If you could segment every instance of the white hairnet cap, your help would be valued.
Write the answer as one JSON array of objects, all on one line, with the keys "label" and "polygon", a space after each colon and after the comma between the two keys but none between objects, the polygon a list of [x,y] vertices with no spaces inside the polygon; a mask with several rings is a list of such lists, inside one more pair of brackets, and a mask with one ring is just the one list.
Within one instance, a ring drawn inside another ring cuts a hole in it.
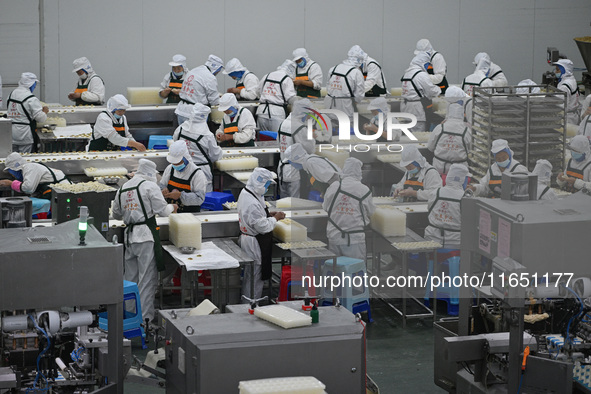
[{"label": "white hairnet cap", "polygon": [[154,181],[156,181],[157,168],[156,163],[150,160],[146,159],[140,159],[138,163],[139,163],[136,173],[144,176]]},{"label": "white hairnet cap", "polygon": [[367,55],[362,49],[359,45],[355,45],[351,47],[348,52],[348,57],[356,57],[363,60]]},{"label": "white hairnet cap", "polygon": [[505,149],[510,149],[507,141],[503,139],[497,139],[492,142],[491,153],[496,154],[500,152]]},{"label": "white hairnet cap", "polygon": [[430,62],[430,57],[428,53],[426,52],[419,52],[411,61],[411,65],[416,65],[421,67],[422,68],[426,63]]},{"label": "white hairnet cap", "polygon": [[285,153],[285,156],[289,161],[300,164],[303,164],[308,157],[308,154],[300,143],[296,143],[289,146]]},{"label": "white hairnet cap", "polygon": [[229,74],[233,72],[242,71],[246,69],[237,58],[232,58],[232,59],[228,61],[223,72],[225,74]]},{"label": "white hairnet cap", "polygon": [[576,136],[572,138],[570,142],[568,143],[567,148],[578,153],[586,153],[588,157],[591,149],[589,144],[589,140],[586,136],[582,135],[576,135]]},{"label": "white hairnet cap", "polygon": [[16,152],[12,152],[6,157],[5,166],[5,171],[10,170],[8,169],[17,171],[22,170],[22,168],[26,162],[26,161],[20,154]]},{"label": "white hairnet cap", "polygon": [[449,86],[445,93],[445,100],[451,103],[454,103],[468,97],[470,96],[464,92],[460,87],[456,86]]},{"label": "white hairnet cap", "polygon": [[309,108],[312,108],[313,104],[312,103],[309,99],[305,98],[295,101],[292,106],[292,118],[299,119],[305,115],[303,114],[308,114],[312,112]]},{"label": "white hairnet cap", "polygon": [[549,183],[552,173],[553,166],[548,160],[542,159],[538,159],[532,173],[533,174],[538,176],[538,182],[543,183]]},{"label": "white hairnet cap", "polygon": [[456,103],[451,103],[448,105],[447,112],[447,118],[452,119],[458,119],[463,120],[464,118],[464,107],[462,104]]},{"label": "white hairnet cap", "polygon": [[420,167],[424,167],[426,164],[426,160],[419,151],[417,147],[413,145],[405,146],[402,152],[400,164],[403,167],[405,167],[413,162],[419,163]]},{"label": "white hairnet cap", "polygon": [[568,59],[559,59],[558,61],[553,63],[555,65],[559,65],[563,67],[565,71],[566,74],[572,74],[574,69],[574,65],[572,61]]},{"label": "white hairnet cap", "polygon": [[221,67],[223,67],[223,60],[217,56],[212,54],[210,54],[205,64],[205,65],[209,67],[212,73],[216,71]]},{"label": "white hairnet cap", "polygon": [[183,66],[184,69],[186,69],[186,60],[187,60],[185,56],[181,54],[178,54],[174,55],[171,62],[169,62],[169,65],[174,67],[175,66]]},{"label": "white hairnet cap", "polygon": [[362,168],[363,164],[360,160],[356,158],[351,157],[346,159],[343,168],[343,177],[351,177],[357,180],[361,181],[362,177]]},{"label": "white hairnet cap", "polygon": [[130,105],[124,95],[118,94],[108,99],[107,104],[107,108],[109,112],[111,112],[115,110],[122,110],[120,109],[126,110],[132,106]]},{"label": "white hairnet cap", "polygon": [[39,82],[36,75],[30,72],[26,72],[21,74],[21,77],[19,81],[19,86],[23,86],[27,88],[30,88],[35,82]]},{"label": "white hairnet cap", "polygon": [[490,63],[490,56],[485,52],[481,52],[477,54],[476,55],[473,62],[474,65],[477,65],[481,59],[486,58]]},{"label": "white hairnet cap", "polygon": [[293,60],[289,59],[287,59],[276,69],[285,71],[290,78],[295,78],[296,70],[296,64]]},{"label": "white hairnet cap", "polygon": [[176,164],[182,161],[184,157],[188,156],[188,151],[187,146],[185,140],[176,140],[169,148],[169,152],[167,156],[167,161],[172,164]]},{"label": "white hairnet cap", "polygon": [[485,73],[486,73],[489,71],[491,63],[490,58],[486,57],[481,57],[476,66],[476,70],[479,70]]},{"label": "white hairnet cap", "polygon": [[73,67],[74,67],[72,72],[76,72],[83,69],[88,72],[92,68],[90,63],[88,59],[85,57],[81,57],[79,58],[74,60],[73,63]]},{"label": "white hairnet cap", "polygon": [[446,184],[450,185],[450,182],[456,182],[459,184],[463,184],[466,177],[470,177],[469,169],[463,164],[454,163],[450,167],[446,179]]},{"label": "white hairnet cap", "polygon": [[429,52],[433,50],[433,49],[429,40],[427,39],[421,39],[417,42],[416,46],[416,50],[414,52],[415,56],[416,55],[421,52]]},{"label": "white hairnet cap", "polygon": [[292,54],[293,58],[293,59],[291,60],[296,61],[303,58],[307,58],[308,56],[307,52],[305,48],[298,48],[294,50]]},{"label": "white hairnet cap", "polygon": [[191,116],[191,120],[197,122],[197,123],[204,122],[208,119],[207,118],[211,111],[210,107],[200,103],[194,103],[193,108]]},{"label": "white hairnet cap", "polygon": [[591,94],[588,94],[584,100],[582,106],[583,109],[586,110],[586,108],[591,107]]},{"label": "white hairnet cap", "polygon": [[272,184],[277,183],[272,179],[276,178],[276,174],[264,168],[260,167],[256,167],[253,171],[247,182],[247,187],[254,192],[262,196],[265,192],[265,184],[270,181]]},{"label": "white hairnet cap", "polygon": [[219,101],[219,111],[225,111],[229,109],[231,107],[236,107],[238,104],[235,94],[231,93],[226,93],[221,96],[221,97]]},{"label": "white hairnet cap", "polygon": [[532,86],[537,85],[535,82],[530,79],[526,79],[521,81],[518,83],[518,86],[524,86],[524,87],[516,89],[516,93],[520,94],[535,93],[540,93],[540,88],[538,87],[528,88],[525,86]]},{"label": "white hairnet cap", "polygon": [[373,99],[368,105],[367,110],[379,110],[385,114],[389,113],[390,107],[390,106],[387,101],[384,97],[380,97]]}]

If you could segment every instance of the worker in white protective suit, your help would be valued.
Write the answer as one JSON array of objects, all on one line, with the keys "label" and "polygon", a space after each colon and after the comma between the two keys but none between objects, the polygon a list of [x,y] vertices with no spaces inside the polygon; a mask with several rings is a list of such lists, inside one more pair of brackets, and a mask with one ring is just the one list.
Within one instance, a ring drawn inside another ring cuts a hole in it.
[{"label": "worker in white protective suit", "polygon": [[153,320],[155,316],[154,299],[157,286],[157,271],[164,271],[164,264],[160,240],[156,222],[156,215],[167,216],[176,211],[177,206],[167,204],[157,183],[157,171],[155,162],[140,158],[138,168],[133,178],[124,184],[117,192],[115,196],[112,209],[113,217],[118,220],[122,219],[126,226],[125,233],[125,254],[124,279],[138,284],[143,319]]},{"label": "worker in white protective suit", "polygon": [[180,93],[184,79],[189,70],[188,69],[185,56],[181,54],[177,54],[173,56],[172,61],[168,63],[171,67],[171,72],[166,73],[161,84],[161,88],[159,92],[160,97],[164,98],[166,103],[180,103]]},{"label": "worker in white protective suit", "polygon": [[13,176],[16,180],[0,180],[0,186],[10,186],[15,192],[28,194],[36,198],[51,199],[51,191],[50,184],[61,183],[71,183],[61,170],[50,168],[43,163],[27,162],[18,152],[12,152],[7,156],[5,164],[5,170]]},{"label": "worker in white protective suit", "polygon": [[[451,87],[446,92],[446,98],[451,101],[448,106],[446,119],[441,124],[437,125],[431,134],[427,144],[427,148],[434,153],[433,165],[437,170],[442,175],[447,173],[451,165],[455,163],[468,165],[468,152],[470,151],[472,143],[472,135],[470,125],[464,122],[464,106],[455,100],[461,100],[465,94],[462,90],[456,87]],[[460,97],[453,97],[456,92]]]},{"label": "worker in white protective suit", "polygon": [[185,76],[179,96],[181,100],[179,103],[175,112],[178,118],[178,125],[182,124],[191,116],[192,106],[198,102],[210,107],[218,104],[220,96],[218,89],[216,75],[224,68],[222,59],[215,55],[211,54],[205,64],[192,69]]},{"label": "worker in white protective suit", "polygon": [[571,156],[568,162],[565,171],[557,175],[557,182],[560,187],[568,191],[575,192],[584,188],[591,191],[591,150],[588,139],[584,136],[578,135],[574,137],[566,147],[570,150]]},{"label": "worker in white protective suit", "polygon": [[318,191],[322,195],[332,183],[340,179],[341,170],[335,163],[324,157],[307,153],[302,144],[296,143],[291,146],[291,152],[285,156],[290,164],[297,170],[305,170],[310,177],[309,183],[310,182],[312,189]]},{"label": "worker in white protective suit", "polygon": [[537,183],[537,200],[554,200],[558,198],[550,186],[551,179],[553,166],[548,160],[542,159],[538,159],[532,173],[533,175],[537,175],[538,178]]},{"label": "worker in white protective suit", "polygon": [[235,95],[232,93],[225,93],[221,98],[219,102],[219,110],[224,112],[222,123],[216,132],[216,139],[222,147],[233,147],[254,146],[254,142],[256,135],[256,124],[252,113],[247,109],[239,105]]},{"label": "worker in white protective suit", "polygon": [[[392,131],[392,140],[387,140],[387,129],[388,115],[390,112],[390,105],[384,97],[376,97],[368,104],[367,109],[370,110],[373,115],[369,123],[364,124],[363,128],[366,134],[371,135],[380,134],[380,137],[376,140],[379,142],[395,142],[399,141],[402,131],[398,128],[394,128]],[[391,121],[394,125],[399,123],[395,117]]]},{"label": "worker in white protective suit", "polygon": [[577,82],[573,74],[574,68],[573,62],[568,59],[561,59],[554,63],[553,63],[556,67],[556,75],[559,81],[557,87],[560,90],[565,91],[567,98],[566,110],[567,114],[567,122],[578,126],[580,122],[579,94],[580,95]]},{"label": "worker in white protective suit", "polygon": [[426,52],[430,58],[428,63],[424,65],[430,77],[431,81],[441,89],[441,94],[445,94],[449,84],[446,78],[447,68],[446,62],[442,54],[434,50],[429,40],[427,39],[421,39],[417,42],[414,54],[415,56],[421,52]]},{"label": "worker in white protective suit", "polygon": [[288,104],[293,104],[297,97],[294,85],[295,72],[296,66],[294,61],[287,59],[274,71],[265,75],[259,82],[258,91],[260,99],[260,104],[257,109],[257,125],[260,130],[264,130],[277,132],[281,124],[287,115],[287,108]]},{"label": "worker in white protective suit", "polygon": [[93,128],[92,135],[87,148],[88,151],[96,151],[119,150],[120,147],[125,147],[134,148],[140,151],[145,151],[146,147],[142,144],[136,141],[131,134],[126,119],[125,113],[131,106],[123,95],[117,94],[109,99],[107,103],[107,109],[99,114]]},{"label": "worker in white protective suit", "polygon": [[193,107],[191,118],[176,129],[173,135],[173,141],[181,140],[186,143],[189,153],[191,159],[196,166],[202,170],[207,180],[206,192],[213,192],[213,166],[215,162],[222,158],[223,152],[217,143],[215,137],[209,130],[206,122],[211,110],[210,108],[200,103],[196,103]]},{"label": "worker in white protective suit", "polygon": [[361,49],[360,45],[353,45],[348,52],[348,57],[358,57],[360,64],[360,69],[364,78],[364,87],[365,97],[376,97],[387,93],[386,87],[386,83],[382,68],[378,62]]},{"label": "worker in white protective suit", "polygon": [[461,233],[461,215],[460,204],[469,180],[470,174],[468,168],[463,164],[452,164],[449,169],[446,185],[437,189],[428,201],[428,216],[429,224],[425,230],[425,237],[426,239],[438,242],[446,248],[456,249],[460,249]]},{"label": "worker in white protective suit", "polygon": [[278,176],[279,188],[281,198],[290,197],[300,197],[300,175],[298,170],[289,163],[289,157],[291,153],[291,146],[296,143],[300,143],[308,154],[313,154],[315,150],[315,139],[308,139],[307,132],[307,120],[312,112],[312,102],[307,99],[302,99],[295,102],[291,112],[285,120],[281,124],[278,131],[278,135],[280,151],[280,160],[277,171]]},{"label": "worker in white protective suit", "polygon": [[400,166],[405,167],[406,171],[399,183],[392,185],[391,194],[394,197],[402,197],[406,202],[421,201],[428,201],[431,197],[437,188],[442,187],[442,182],[441,177],[436,169],[427,162],[416,146],[415,145],[405,146],[401,156]]},{"label": "worker in white protective suit", "polygon": [[226,65],[223,73],[230,76],[236,83],[235,88],[227,88],[227,93],[231,93],[235,94],[238,100],[255,100],[259,97],[257,91],[259,83],[258,77],[244,66],[241,63],[238,58],[232,58]]},{"label": "worker in white protective suit", "polygon": [[493,87],[503,87],[508,85],[508,81],[500,66],[492,62],[489,55],[485,52],[480,52],[474,57],[473,65],[478,66],[481,59],[486,59],[486,61],[489,65],[486,75],[493,83]]},{"label": "worker in white protective suit", "polygon": [[483,87],[483,88],[495,86],[494,82],[487,76],[490,72],[490,60],[487,55],[480,57],[475,70],[473,73],[464,78],[462,85],[462,89],[471,97],[474,97],[474,87]]},{"label": "worker in white protective suit", "polygon": [[429,62],[430,58],[429,54],[425,52],[419,52],[412,60],[401,79],[402,85],[402,95],[403,101],[401,104],[401,112],[410,113],[416,116],[417,124],[409,131],[422,132],[427,131],[427,116],[426,111],[433,112],[433,106],[432,99],[436,97],[441,93],[441,89],[436,85],[432,81],[424,66]]},{"label": "worker in white protective suit", "polygon": [[328,214],[327,234],[329,250],[339,256],[344,256],[365,260],[367,256],[365,238],[365,229],[370,223],[370,219],[376,208],[373,202],[372,194],[368,187],[361,183],[363,162],[355,158],[348,158],[345,162],[341,180],[332,183],[326,191],[322,207]]},{"label": "worker in white protective suit", "polygon": [[170,147],[167,157],[169,164],[162,174],[160,185],[164,197],[168,203],[178,205],[178,213],[189,212],[200,212],[200,207],[204,201],[207,185],[207,179],[202,169],[193,163],[186,145],[185,141],[175,141]]},{"label": "worker in white protective suit", "polygon": [[586,136],[591,142],[591,94],[589,94],[583,102],[581,109],[582,114],[581,117],[581,121],[579,125],[578,132],[577,134]]},{"label": "worker in white protective suit", "polygon": [[104,82],[101,77],[96,74],[86,56],[73,60],[73,72],[77,74],[79,79],[76,89],[68,94],[68,99],[75,102],[76,106],[85,105],[102,105],[105,101],[105,87]]},{"label": "worker in white protective suit", "polygon": [[354,113],[357,109],[357,103],[361,101],[365,94],[365,84],[363,75],[360,69],[362,64],[360,59],[357,55],[346,59],[340,64],[331,68],[328,73],[327,89],[327,93],[324,104],[326,109],[335,109],[344,112],[349,118],[350,122],[353,122]]},{"label": "worker in white protective suit", "polygon": [[[249,267],[245,267],[242,288],[242,294],[247,297],[253,299],[261,298],[263,287],[263,281],[269,279],[272,274],[272,249],[273,239],[272,232],[277,221],[285,218],[285,212],[269,212],[265,204],[264,195],[273,181],[275,174],[263,168],[257,167],[250,176],[245,187],[240,193],[237,204],[237,208],[241,235],[238,241],[243,252],[254,261],[254,276],[252,276]],[[251,285],[254,281],[254,294],[251,293]]]},{"label": "worker in white protective suit", "polygon": [[489,168],[485,175],[480,179],[480,183],[475,185],[469,185],[467,188],[473,191],[475,196],[480,197],[487,197],[500,198],[501,194],[502,173],[513,174],[528,174],[527,168],[514,159],[514,153],[509,147],[508,142],[503,139],[497,139],[492,142],[491,152],[493,153],[495,161]]},{"label": "worker in white protective suit", "polygon": [[293,60],[296,64],[296,71],[294,79],[294,86],[299,97],[310,98],[320,98],[323,79],[323,74],[320,65],[312,60],[309,56],[305,48],[298,48],[293,51]]},{"label": "worker in white protective suit", "polygon": [[48,106],[42,106],[38,98],[33,95],[36,86],[39,81],[35,74],[28,72],[22,73],[17,88],[12,91],[7,100],[7,117],[12,120],[12,152],[30,153],[37,151],[35,142],[39,139],[35,133],[36,125],[45,121],[49,110]]}]

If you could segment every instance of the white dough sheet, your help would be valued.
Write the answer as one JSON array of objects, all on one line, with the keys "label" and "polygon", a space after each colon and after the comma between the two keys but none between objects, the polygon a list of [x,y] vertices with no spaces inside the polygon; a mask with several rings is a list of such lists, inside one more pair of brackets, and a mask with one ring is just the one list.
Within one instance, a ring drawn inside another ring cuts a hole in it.
[{"label": "white dough sheet", "polygon": [[285,329],[312,325],[312,318],[308,315],[288,307],[281,305],[267,305],[269,306],[258,307],[254,309],[254,315],[261,319],[268,321]]},{"label": "white dough sheet", "polygon": [[184,265],[188,271],[201,270],[226,269],[235,268],[239,267],[239,261],[234,258],[218,247],[212,242],[203,242],[200,250],[196,250],[191,254],[182,254],[179,249],[173,245],[163,245],[163,248],[168,251],[171,255],[180,265]]},{"label": "white dough sheet", "polygon": [[56,127],[53,131],[54,136],[59,139],[64,138],[90,138],[92,133],[92,129],[90,124],[83,124],[79,125],[74,125],[62,127]]},{"label": "white dough sheet", "polygon": [[239,382],[239,394],[324,394],[326,386],[317,379],[311,376],[299,376],[297,377],[287,377],[263,379]]}]

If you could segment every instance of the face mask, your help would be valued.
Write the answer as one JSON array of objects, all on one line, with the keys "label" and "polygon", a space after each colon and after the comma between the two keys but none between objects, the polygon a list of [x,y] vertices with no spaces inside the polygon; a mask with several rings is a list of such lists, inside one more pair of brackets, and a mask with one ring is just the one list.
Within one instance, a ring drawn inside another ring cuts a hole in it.
[{"label": "face mask", "polygon": [[215,76],[221,71],[223,67],[221,65],[217,70],[213,72],[214,77]]},{"label": "face mask", "polygon": [[232,112],[228,115],[231,117],[235,117],[238,112],[238,109],[234,107],[230,107],[229,110]]},{"label": "face mask", "polygon": [[301,164],[290,161],[289,162],[294,168],[298,170],[302,170],[303,169],[303,165]]},{"label": "face mask", "polygon": [[575,161],[579,162],[583,160],[584,160],[585,156],[587,156],[583,153],[579,153],[574,151],[571,151],[571,156]]},{"label": "face mask", "polygon": [[424,69],[427,70],[428,70],[428,68],[430,64],[431,63],[425,63],[424,65]]},{"label": "face mask", "polygon": [[507,168],[509,165],[511,161],[510,159],[507,159],[501,162],[497,162],[497,165],[502,168]]},{"label": "face mask", "polygon": [[414,176],[415,175],[419,172],[420,168],[416,167],[411,170],[407,170],[407,171],[410,176]]},{"label": "face mask", "polygon": [[229,74],[230,76],[231,77],[236,80],[240,80],[242,77],[244,73],[244,71],[237,71]]},{"label": "face mask", "polygon": [[82,80],[86,80],[88,76],[87,72],[83,70],[81,70],[85,72],[81,75],[80,74],[80,79]]},{"label": "face mask", "polygon": [[468,182],[468,177],[466,177],[462,186],[464,190],[466,189]]},{"label": "face mask", "polygon": [[122,116],[123,115],[118,115],[117,113],[113,112],[113,115],[116,120],[120,120]]},{"label": "face mask", "polygon": [[8,169],[8,172],[16,179],[22,182],[23,178],[22,171],[18,171],[10,169]]},{"label": "face mask", "polygon": [[173,75],[177,78],[181,78],[184,74],[185,73],[181,71],[180,73],[177,73],[173,71]]},{"label": "face mask", "polygon": [[183,163],[179,165],[172,165],[174,169],[180,172],[182,172],[186,167],[188,163],[187,159],[185,158],[183,158]]},{"label": "face mask", "polygon": [[35,90],[37,82],[33,82],[35,83],[29,88],[31,93],[33,93],[34,89]]},{"label": "face mask", "polygon": [[271,181],[267,181],[265,184],[265,193],[267,192],[271,184]]},{"label": "face mask", "polygon": [[300,68],[304,68],[306,66],[307,62],[305,58],[302,58],[301,62],[297,63],[297,66]]}]

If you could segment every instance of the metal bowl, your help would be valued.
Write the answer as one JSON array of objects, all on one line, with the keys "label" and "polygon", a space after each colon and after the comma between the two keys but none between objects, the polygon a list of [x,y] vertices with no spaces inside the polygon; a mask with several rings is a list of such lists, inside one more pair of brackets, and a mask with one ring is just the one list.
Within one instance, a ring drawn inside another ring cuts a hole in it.
[{"label": "metal bowl", "polygon": [[196,248],[194,247],[190,247],[184,246],[186,247],[180,247],[179,249],[181,253],[186,254],[191,254],[195,252]]},{"label": "metal bowl", "polygon": [[116,185],[118,184],[120,179],[117,177],[105,177],[104,180],[105,184],[110,185]]}]

